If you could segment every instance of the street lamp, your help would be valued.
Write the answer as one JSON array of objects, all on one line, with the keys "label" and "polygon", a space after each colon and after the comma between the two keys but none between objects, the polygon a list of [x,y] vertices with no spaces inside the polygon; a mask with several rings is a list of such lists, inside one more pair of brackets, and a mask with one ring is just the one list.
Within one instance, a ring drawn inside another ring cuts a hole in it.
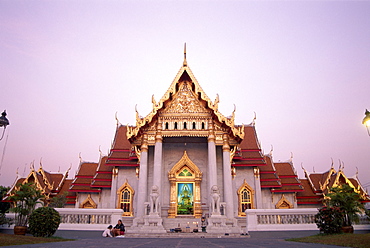
[{"label": "street lamp", "polygon": [[362,125],[363,123],[366,127],[369,135],[370,137],[370,130],[369,132],[370,122],[370,113],[366,108],[365,112],[365,116],[362,122]]},{"label": "street lamp", "polygon": [[2,140],[5,132],[6,126],[9,125],[9,121],[6,117],[6,114],[7,116],[5,109],[4,111],[1,115],[0,120],[0,127],[4,127],[3,133],[0,139],[1,140]]}]

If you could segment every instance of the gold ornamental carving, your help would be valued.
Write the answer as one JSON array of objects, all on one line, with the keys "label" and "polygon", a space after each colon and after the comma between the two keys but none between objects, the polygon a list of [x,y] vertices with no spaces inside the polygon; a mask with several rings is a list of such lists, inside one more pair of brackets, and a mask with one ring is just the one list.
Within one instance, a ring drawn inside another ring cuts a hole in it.
[{"label": "gold ornamental carving", "polygon": [[184,81],[180,83],[178,92],[173,96],[173,99],[171,103],[165,108],[163,112],[166,113],[170,112],[175,113],[205,113],[209,112],[203,107],[192,91],[189,87],[189,82]]}]

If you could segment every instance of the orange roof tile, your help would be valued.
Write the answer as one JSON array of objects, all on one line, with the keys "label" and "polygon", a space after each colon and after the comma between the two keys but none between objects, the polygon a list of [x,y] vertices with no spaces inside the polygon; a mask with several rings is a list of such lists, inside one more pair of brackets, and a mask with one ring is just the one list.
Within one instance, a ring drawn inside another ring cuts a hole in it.
[{"label": "orange roof tile", "polygon": [[271,156],[267,155],[265,155],[264,158],[266,162],[266,165],[260,166],[259,165],[260,175],[260,180],[261,186],[262,188],[281,187],[281,182],[277,174],[274,166],[272,160]]},{"label": "orange roof tile", "polygon": [[277,162],[279,163],[274,163],[275,168],[279,178],[281,181],[282,188],[278,189],[271,189],[275,191],[288,192],[298,192],[303,190],[303,189],[302,185],[295,172],[293,166],[293,164],[289,162]]},{"label": "orange roof tile", "polygon": [[257,136],[255,128],[255,126],[250,125],[246,125],[244,128],[244,134],[245,132],[244,138],[240,144],[240,148],[243,149],[253,149],[260,150],[260,146],[259,145]]}]

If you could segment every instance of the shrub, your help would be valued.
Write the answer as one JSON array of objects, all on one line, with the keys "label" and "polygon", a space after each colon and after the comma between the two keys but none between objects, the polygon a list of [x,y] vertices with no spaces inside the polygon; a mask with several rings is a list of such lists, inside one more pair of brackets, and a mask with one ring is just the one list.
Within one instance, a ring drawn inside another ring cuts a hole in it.
[{"label": "shrub", "polygon": [[0,212],[0,226],[7,224],[9,226],[14,223],[12,221],[11,219],[6,217],[5,213]]},{"label": "shrub", "polygon": [[32,235],[36,237],[49,237],[53,235],[55,233],[59,226],[60,222],[60,216],[58,212],[54,209],[49,207],[41,207],[35,210],[34,210],[29,219],[29,230]]},{"label": "shrub", "polygon": [[320,208],[318,213],[315,216],[315,222],[320,231],[321,232],[327,234],[341,233],[342,232],[341,227],[343,226],[344,214],[342,210],[338,207],[329,207],[323,206],[325,207]]}]

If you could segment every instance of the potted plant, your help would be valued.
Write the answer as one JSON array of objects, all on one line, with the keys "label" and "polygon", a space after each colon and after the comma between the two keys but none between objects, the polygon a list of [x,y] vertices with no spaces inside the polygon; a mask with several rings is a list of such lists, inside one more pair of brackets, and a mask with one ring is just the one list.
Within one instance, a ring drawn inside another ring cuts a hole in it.
[{"label": "potted plant", "polygon": [[28,220],[30,215],[35,208],[38,203],[43,203],[38,200],[44,198],[40,190],[37,189],[33,183],[28,183],[24,184],[21,184],[19,187],[9,199],[14,203],[14,207],[9,210],[15,213],[15,219],[14,234],[19,235],[25,235],[27,228]]},{"label": "potted plant", "polygon": [[348,185],[344,184],[343,185],[336,187],[331,188],[329,194],[327,194],[327,205],[330,207],[338,207],[342,211],[343,215],[343,221],[342,232],[353,233],[353,228],[352,224],[359,221],[359,214],[365,209],[363,203],[359,200],[361,199],[359,194],[355,192],[353,188]]}]

